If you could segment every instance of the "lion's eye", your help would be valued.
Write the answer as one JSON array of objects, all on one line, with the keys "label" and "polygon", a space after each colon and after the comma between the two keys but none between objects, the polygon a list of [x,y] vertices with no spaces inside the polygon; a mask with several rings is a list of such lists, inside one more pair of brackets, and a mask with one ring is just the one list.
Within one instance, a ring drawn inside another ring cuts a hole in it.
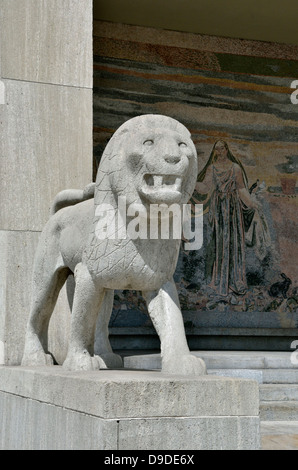
[{"label": "lion's eye", "polygon": [[186,148],[187,146],[188,145],[184,142],[181,142],[178,144],[180,148]]},{"label": "lion's eye", "polygon": [[154,141],[152,139],[148,139],[144,141],[143,144],[143,145],[150,146],[154,144]]}]

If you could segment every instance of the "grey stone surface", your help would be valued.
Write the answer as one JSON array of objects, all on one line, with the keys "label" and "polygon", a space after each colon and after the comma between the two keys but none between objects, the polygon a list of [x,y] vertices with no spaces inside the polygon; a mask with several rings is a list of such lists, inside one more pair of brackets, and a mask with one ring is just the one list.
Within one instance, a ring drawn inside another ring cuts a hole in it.
[{"label": "grey stone surface", "polygon": [[4,80],[6,87],[6,99],[7,105],[0,106],[0,138],[1,170],[0,190],[2,203],[1,207],[0,226],[2,230],[14,230],[41,231],[49,217],[51,204],[57,192],[67,187],[81,188],[92,180],[92,90],[9,80]]},{"label": "grey stone surface", "polygon": [[86,372],[69,372],[58,366],[41,368],[0,367],[0,449],[7,449],[54,449],[154,450],[221,449],[260,449],[258,386],[256,381],[203,376],[195,378],[165,375],[160,372],[148,372],[120,370],[116,371],[109,370]]},{"label": "grey stone surface", "polygon": [[232,368],[243,369],[247,368],[252,369],[280,369],[284,368],[289,369],[297,369],[297,366],[291,362],[291,352],[281,351],[199,351],[193,353],[201,355],[204,359],[208,368]]},{"label": "grey stone surface", "polygon": [[[11,364],[20,364],[24,348],[25,332],[30,306],[33,255],[39,234],[48,218],[52,201],[56,193],[67,186],[81,188],[90,182],[92,177],[92,78],[93,74],[92,39],[92,1],[68,0],[39,1],[3,0],[0,4],[0,52],[1,82],[5,87],[5,101],[0,107],[0,174],[1,213],[0,218],[1,242],[0,261],[0,363]],[[50,325],[49,342],[58,361],[64,361],[66,354],[65,346],[68,333],[69,310],[65,290],[62,290]],[[56,330],[56,316],[59,312],[59,326]]]},{"label": "grey stone surface", "polygon": [[263,384],[260,387],[260,400],[265,401],[292,401],[290,400],[298,401],[298,384],[282,384]]},{"label": "grey stone surface", "polygon": [[30,302],[31,277],[32,263],[32,255],[36,248],[38,237],[38,233],[34,232],[22,232],[0,231],[0,238],[1,267],[0,274],[1,295],[0,302],[0,340],[2,344],[2,354],[0,358],[0,364],[20,364],[22,356],[24,344],[24,336],[28,315],[28,301]]},{"label": "grey stone surface", "polygon": [[277,420],[279,421],[262,421],[261,425],[261,429],[262,435],[277,435],[294,434],[298,435],[298,421],[281,421]]},{"label": "grey stone surface", "polygon": [[0,4],[0,16],[1,20],[0,31],[1,72],[3,78],[56,84],[92,88],[92,66],[93,62],[92,51],[92,10],[93,2],[89,0],[53,0],[49,2],[45,0],[38,1],[34,0],[2,0]]},{"label": "grey stone surface", "polygon": [[255,380],[259,383],[263,383],[263,371],[261,370],[249,369],[210,369],[208,372],[209,375],[215,375],[229,377],[234,377],[245,378]]},{"label": "grey stone surface", "polygon": [[[70,273],[74,273],[75,287],[71,319],[71,329],[68,352],[62,367],[68,370],[95,370],[101,367],[120,367],[122,362],[120,357],[113,353],[109,340],[108,324],[112,312],[114,289],[141,290],[146,301],[149,314],[161,342],[163,372],[187,375],[203,375],[206,371],[204,361],[190,354],[186,339],[179,299],[173,278],[180,249],[182,226],[182,207],[187,204],[195,186],[197,167],[197,153],[189,131],[175,119],[161,115],[143,115],[131,119],[120,126],[108,143],[101,159],[95,184],[81,192],[66,190],[56,196],[52,212],[58,211],[50,218],[41,235],[35,258],[32,294],[32,304],[26,336],[22,365],[50,365],[52,361],[47,340],[47,327],[59,292]],[[167,222],[170,226],[169,209],[178,208],[180,219],[178,230],[168,230],[168,236],[161,236],[164,217],[152,216],[152,207],[163,207],[168,208]],[[144,221],[146,234],[131,233],[130,228],[137,214]],[[120,212],[120,197],[124,206]],[[95,327],[97,342],[94,349]]]},{"label": "grey stone surface", "polygon": [[297,384],[298,382],[298,369],[294,370],[295,369],[267,369],[263,371],[263,382],[266,383],[276,383],[276,384],[280,383]]},{"label": "grey stone surface", "polygon": [[124,355],[123,361],[124,363],[124,367],[134,369],[141,369],[148,370],[161,369],[161,355],[159,354],[140,354],[138,355],[127,355],[129,356]]},{"label": "grey stone surface", "polygon": [[269,400],[271,401],[262,401],[260,404],[260,417],[262,421],[284,421],[289,420],[298,421],[298,401],[290,400],[292,401],[275,401]]},{"label": "grey stone surface", "polygon": [[203,376],[198,378],[175,375],[167,375],[157,371],[138,371],[116,370],[86,371],[65,371],[61,366],[47,367],[5,367],[0,367],[0,389],[4,392],[21,395],[25,397],[105,418],[112,419],[157,416],[161,417],[225,416],[258,416],[259,404],[259,394],[257,382],[245,379],[237,379],[212,376]]},{"label": "grey stone surface", "polygon": [[297,421],[292,422],[288,421],[276,421],[272,422],[262,422],[261,431],[261,450],[298,450],[298,442],[297,425]]},{"label": "grey stone surface", "polygon": [[[298,369],[297,364],[291,363],[291,352],[270,352],[254,351],[192,351],[192,354],[197,355],[205,361],[208,373],[222,376],[250,378],[256,380],[261,384],[298,384]],[[161,365],[161,361],[160,354],[140,354],[138,355],[124,356],[124,364],[127,368],[148,370],[153,369],[160,369]]]},{"label": "grey stone surface", "polygon": [[[0,364],[13,365],[20,365],[24,349],[26,326],[30,310],[31,296],[33,261],[40,234],[39,232],[25,231],[0,231],[0,262],[1,266],[0,273]],[[67,342],[69,334],[70,318],[70,310],[65,286],[61,292],[50,323],[49,330],[49,344],[56,359],[60,363],[65,359],[67,351]]]},{"label": "grey stone surface", "polygon": [[119,424],[119,450],[133,449],[152,450],[239,450],[258,450],[260,446],[259,417],[203,417],[201,418],[180,418],[164,419],[121,420]]},{"label": "grey stone surface", "polygon": [[[217,369],[251,369],[263,371],[266,376],[270,377],[270,375],[278,377],[279,371],[286,376],[293,377],[297,374],[298,369],[297,365],[291,361],[291,352],[277,351],[212,351],[198,350],[191,353],[202,358],[205,362],[208,370]],[[150,354],[126,355],[124,356],[124,363],[126,367],[149,369],[159,369],[161,365],[161,361],[160,354]]]},{"label": "grey stone surface", "polygon": [[0,392],[0,450],[106,450],[117,449],[117,421],[105,420],[92,416],[33,400]]}]

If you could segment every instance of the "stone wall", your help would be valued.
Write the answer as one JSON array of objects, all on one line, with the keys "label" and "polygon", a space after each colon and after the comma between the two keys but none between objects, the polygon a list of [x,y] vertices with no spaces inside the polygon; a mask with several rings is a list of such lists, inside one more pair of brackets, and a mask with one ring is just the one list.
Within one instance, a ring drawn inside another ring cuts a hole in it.
[{"label": "stone wall", "polygon": [[[50,204],[58,191],[68,188],[82,188],[91,181],[92,173],[92,0],[66,0],[25,0],[2,0],[0,6],[0,78],[5,87],[5,103],[0,106],[0,184],[1,204],[0,227],[0,364],[19,365],[22,356],[26,324],[30,306],[31,280],[34,254],[40,233],[49,216]],[[65,289],[61,294],[51,324],[50,341],[58,359],[65,354],[65,336],[68,330],[69,309]],[[55,319],[58,314],[60,324],[58,330]]]}]

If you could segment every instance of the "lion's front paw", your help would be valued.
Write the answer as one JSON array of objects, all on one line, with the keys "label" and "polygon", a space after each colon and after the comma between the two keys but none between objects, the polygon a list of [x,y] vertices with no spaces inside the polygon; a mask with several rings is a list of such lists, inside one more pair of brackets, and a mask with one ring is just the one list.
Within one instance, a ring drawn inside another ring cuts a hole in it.
[{"label": "lion's front paw", "polygon": [[62,366],[65,370],[84,370],[88,371],[95,370],[100,370],[100,364],[98,358],[95,356],[90,356],[87,350],[85,350],[81,352],[69,352]]},{"label": "lion's front paw", "polygon": [[199,376],[206,375],[207,373],[205,362],[201,359],[191,354],[181,355],[179,358],[172,358],[169,360],[162,362],[162,373],[190,376]]},{"label": "lion's front paw", "polygon": [[123,362],[122,357],[114,353],[104,353],[106,354],[101,354],[97,356],[96,357],[99,362],[101,370],[102,369],[115,369],[122,368],[123,366]]}]

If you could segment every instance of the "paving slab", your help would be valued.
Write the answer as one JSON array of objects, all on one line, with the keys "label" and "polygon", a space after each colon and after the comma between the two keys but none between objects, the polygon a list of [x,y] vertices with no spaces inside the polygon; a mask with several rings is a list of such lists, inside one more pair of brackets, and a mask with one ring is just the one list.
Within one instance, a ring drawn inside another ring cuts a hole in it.
[{"label": "paving slab", "polygon": [[298,421],[284,421],[261,421],[261,450],[298,450]]}]

